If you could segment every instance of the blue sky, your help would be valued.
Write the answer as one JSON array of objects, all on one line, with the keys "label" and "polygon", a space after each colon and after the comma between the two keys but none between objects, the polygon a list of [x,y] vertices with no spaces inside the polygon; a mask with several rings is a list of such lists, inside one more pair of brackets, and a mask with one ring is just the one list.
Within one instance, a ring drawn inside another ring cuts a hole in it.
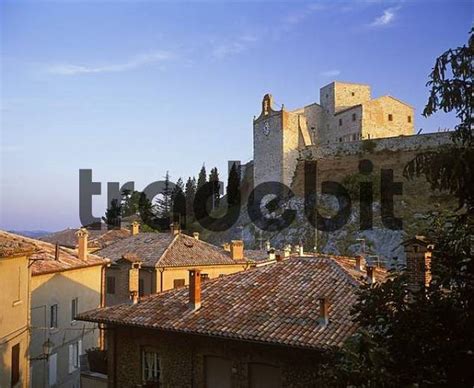
[{"label": "blue sky", "polygon": [[217,2],[87,2],[69,1],[45,2],[3,1],[0,6],[1,44],[1,198],[0,229],[56,229],[78,225],[78,169],[92,168],[94,180],[102,182],[102,197],[94,199],[95,216],[101,216],[106,202],[106,181],[135,181],[137,190],[162,177],[168,169],[173,179],[196,174],[203,162],[209,168],[217,166],[226,176],[227,160],[249,161],[252,156],[252,116],[259,114],[261,96],[270,91],[277,102],[292,109],[318,100],[319,88],[334,80],[370,83],[373,96],[391,94],[413,105],[416,110],[415,126],[427,132],[456,125],[451,115],[439,114],[429,119],[422,118],[421,113],[427,98],[426,80],[436,57],[445,50],[466,43],[473,16],[472,2],[466,1],[372,1],[258,2],[221,3]]}]

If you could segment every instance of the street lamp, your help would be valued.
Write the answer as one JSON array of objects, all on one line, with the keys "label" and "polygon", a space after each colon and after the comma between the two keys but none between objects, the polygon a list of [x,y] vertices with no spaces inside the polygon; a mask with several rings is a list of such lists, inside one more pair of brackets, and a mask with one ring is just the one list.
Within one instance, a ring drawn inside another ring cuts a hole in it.
[{"label": "street lamp", "polygon": [[54,347],[54,343],[48,338],[47,341],[44,342],[42,346],[43,350],[43,354],[37,357],[32,358],[29,360],[48,360],[51,354]]}]

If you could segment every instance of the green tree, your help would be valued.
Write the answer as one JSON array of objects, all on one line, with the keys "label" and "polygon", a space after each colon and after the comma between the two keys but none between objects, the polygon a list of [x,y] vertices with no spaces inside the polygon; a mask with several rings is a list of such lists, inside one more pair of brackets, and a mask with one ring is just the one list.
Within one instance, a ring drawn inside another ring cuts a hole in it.
[{"label": "green tree", "polygon": [[120,228],[121,221],[122,207],[117,199],[113,199],[110,204],[105,213],[105,217],[102,217],[102,220],[107,224],[109,228]]},{"label": "green tree", "polygon": [[207,181],[207,174],[206,170],[205,165],[203,165],[199,173],[197,183],[197,190],[203,186]]},{"label": "green tree", "polygon": [[240,177],[239,170],[238,166],[234,163],[231,168],[229,172],[227,188],[226,189],[228,206],[232,206],[236,205],[240,203]]},{"label": "green tree", "polygon": [[182,178],[179,178],[175,186],[172,191],[171,199],[172,203],[172,207],[173,221],[176,221],[180,223],[183,228],[186,224],[186,218],[185,220],[186,212],[186,200],[184,194],[184,184]]},{"label": "green tree", "polygon": [[209,177],[209,181],[211,184],[212,197],[211,198],[211,206],[212,210],[213,210],[219,207],[220,201],[220,186],[218,170],[215,166],[211,171]]},{"label": "green tree", "polygon": [[190,221],[193,217],[194,212],[193,207],[196,190],[196,182],[195,178],[193,178],[189,177],[186,183],[185,190],[186,212],[187,217]]},{"label": "green tree", "polygon": [[170,176],[167,170],[165,177],[164,183],[164,187],[162,191],[159,195],[156,201],[155,208],[155,212],[156,216],[163,219],[170,218],[171,214],[172,206],[172,190],[170,182]]},{"label": "green tree", "polygon": [[121,202],[122,209],[122,217],[126,217],[138,214],[139,208],[140,192],[136,191],[126,190],[122,190],[122,204]]}]

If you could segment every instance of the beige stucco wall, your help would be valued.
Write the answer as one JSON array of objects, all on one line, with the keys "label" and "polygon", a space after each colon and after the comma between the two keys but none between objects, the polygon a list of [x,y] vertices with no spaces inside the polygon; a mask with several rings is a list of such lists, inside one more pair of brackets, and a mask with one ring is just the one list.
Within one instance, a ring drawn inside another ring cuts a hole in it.
[{"label": "beige stucco wall", "polygon": [[[162,276],[159,267],[156,271],[157,285],[157,292],[164,291],[174,288],[174,279],[184,279],[186,285],[189,285],[189,269],[200,269],[202,274],[208,274],[210,279],[218,277],[220,275],[227,275],[248,269],[250,267],[246,262],[241,264],[233,265],[207,266],[179,267],[168,267],[163,269]],[[161,288],[161,279],[163,279],[163,288]]]},{"label": "beige stucco wall", "polygon": [[11,387],[11,367],[12,347],[18,344],[20,345],[20,382],[14,387],[27,387],[29,383],[29,358],[28,354],[29,334],[28,330],[29,308],[29,278],[28,259],[24,256],[15,256],[17,257],[0,258],[0,284],[2,288],[0,295],[0,387]]},{"label": "beige stucco wall", "polygon": [[[79,368],[70,374],[68,368],[69,360],[69,345],[82,340],[82,354],[88,349],[99,346],[99,331],[95,324],[71,320],[72,316],[71,306],[73,298],[78,298],[78,313],[101,307],[101,293],[102,281],[101,266],[85,268],[31,277],[31,322],[32,326],[30,356],[35,357],[42,354],[42,345],[48,337],[54,344],[53,353],[57,353],[57,387],[68,387],[79,383]],[[48,366],[46,360],[32,361],[32,387],[43,387],[43,381],[47,381]],[[58,304],[58,328],[50,330],[50,306]]]}]

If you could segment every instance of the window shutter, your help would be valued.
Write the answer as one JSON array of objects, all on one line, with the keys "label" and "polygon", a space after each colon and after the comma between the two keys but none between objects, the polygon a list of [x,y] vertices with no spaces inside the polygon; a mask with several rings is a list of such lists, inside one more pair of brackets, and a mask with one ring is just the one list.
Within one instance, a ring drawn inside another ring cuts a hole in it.
[{"label": "window shutter", "polygon": [[69,346],[69,369],[68,367],[69,373],[72,373],[74,370],[74,347],[71,343]]},{"label": "window shutter", "polygon": [[57,353],[50,355],[49,362],[49,386],[52,386],[56,384],[57,380]]}]

